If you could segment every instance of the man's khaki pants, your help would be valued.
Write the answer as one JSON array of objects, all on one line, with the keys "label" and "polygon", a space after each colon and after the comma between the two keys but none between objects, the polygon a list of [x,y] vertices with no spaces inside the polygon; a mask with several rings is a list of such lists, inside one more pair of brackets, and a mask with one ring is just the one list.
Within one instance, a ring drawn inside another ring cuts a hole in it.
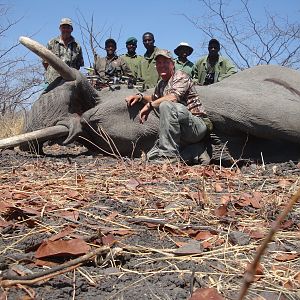
[{"label": "man's khaki pants", "polygon": [[199,117],[193,115],[183,104],[169,101],[163,101],[159,107],[159,137],[154,147],[147,153],[147,157],[149,160],[163,157],[169,158],[181,156],[182,160],[188,161],[202,154],[205,149],[200,141],[206,136],[207,128],[203,120]]}]

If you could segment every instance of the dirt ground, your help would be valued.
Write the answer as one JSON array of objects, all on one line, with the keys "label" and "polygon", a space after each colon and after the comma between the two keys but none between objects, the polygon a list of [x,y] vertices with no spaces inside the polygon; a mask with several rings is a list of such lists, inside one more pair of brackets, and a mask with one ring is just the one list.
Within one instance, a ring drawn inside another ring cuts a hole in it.
[{"label": "dirt ground", "polygon": [[[242,167],[225,168],[219,165],[201,166],[189,166],[177,163],[158,165],[129,160],[87,155],[83,149],[52,146],[46,150],[47,155],[42,157],[7,150],[0,153],[0,270],[1,282],[0,299],[166,299],[237,299],[243,280],[244,274],[258,247],[291,197],[300,187],[300,163],[291,161],[283,164],[265,165],[252,163]],[[300,206],[297,202],[281,226],[262,258],[246,299],[300,299]],[[43,273],[62,267],[58,273],[47,275]],[[210,288],[211,297],[204,297],[204,288]],[[98,251],[97,255],[84,259],[92,251]],[[74,266],[70,266],[75,259]]]}]

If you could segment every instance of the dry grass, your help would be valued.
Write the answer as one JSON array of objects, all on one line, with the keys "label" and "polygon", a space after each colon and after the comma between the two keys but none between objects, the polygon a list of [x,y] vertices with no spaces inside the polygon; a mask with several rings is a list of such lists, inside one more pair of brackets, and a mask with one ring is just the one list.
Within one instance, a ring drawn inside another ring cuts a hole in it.
[{"label": "dry grass", "polygon": [[[119,256],[130,255],[132,263],[130,268],[115,263],[118,257],[106,258],[105,262],[96,262],[97,268],[91,269],[79,268],[88,282],[105,282],[110,278],[100,272],[108,266],[116,268],[115,275],[119,278],[125,275],[137,278],[124,287],[116,284],[115,289],[109,299],[115,299],[127,291],[154,277],[174,276],[174,278],[194,277],[196,283],[194,288],[201,286],[214,288],[227,299],[235,299],[241,287],[242,278],[258,247],[271,227],[276,216],[285,206],[290,196],[300,188],[299,167],[284,171],[266,166],[244,170],[223,168],[217,166],[199,167],[166,164],[162,166],[117,161],[111,164],[103,157],[78,161],[51,160],[39,158],[35,161],[15,162],[14,167],[8,166],[0,171],[2,201],[7,201],[23,213],[22,219],[13,221],[23,228],[22,235],[8,233],[3,235],[6,247],[0,247],[0,255],[15,252],[22,252],[22,244],[31,237],[37,238],[41,233],[47,232],[49,236],[59,233],[69,224],[76,225],[75,234],[85,237],[95,233],[97,228],[103,235],[112,234],[121,250]],[[245,299],[266,299],[260,296],[262,292],[274,293],[272,300],[284,295],[286,299],[297,300],[300,286],[300,256],[299,249],[300,207],[297,203],[272,242],[267,253],[263,257],[258,274]],[[177,252],[183,247],[195,242],[202,245],[203,249],[201,253]],[[244,233],[250,240],[244,243],[235,242],[231,237],[234,232]],[[65,217],[62,212],[72,212],[77,218]],[[35,221],[34,226],[25,226],[28,221]],[[0,217],[5,221],[9,218],[3,212]],[[203,233],[205,237],[196,237]]]},{"label": "dry grass", "polygon": [[1,116],[0,119],[0,129],[1,127],[0,134],[0,139],[9,137],[20,134],[22,130],[24,122],[24,118],[23,115],[17,114],[6,114],[8,115]]}]

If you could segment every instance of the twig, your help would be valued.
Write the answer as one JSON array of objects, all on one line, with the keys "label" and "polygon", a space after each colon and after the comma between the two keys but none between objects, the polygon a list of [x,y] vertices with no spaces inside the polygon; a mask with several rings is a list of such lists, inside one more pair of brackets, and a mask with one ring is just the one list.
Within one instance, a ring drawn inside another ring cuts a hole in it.
[{"label": "twig", "polygon": [[72,279],[73,287],[73,295],[72,300],[75,300],[76,292],[76,271],[74,268],[73,273],[73,281]]},{"label": "twig", "polygon": [[45,271],[35,273],[25,276],[6,276],[4,280],[0,281],[0,286],[5,287],[12,286],[18,284],[24,284],[28,285],[30,284],[34,284],[40,281],[51,278],[56,276],[70,271],[76,268],[94,256],[99,254],[103,252],[107,252],[110,248],[107,246],[102,246],[87,254],[75,259],[54,267]]},{"label": "twig", "polygon": [[300,188],[295,195],[291,197],[290,201],[288,203],[283,211],[277,218],[274,224],[271,228],[268,234],[261,245],[258,249],[256,253],[255,257],[252,263],[246,272],[244,276],[244,280],[242,288],[241,288],[238,300],[243,300],[250,286],[253,281],[259,261],[267,247],[269,242],[271,241],[274,235],[287,215],[291,210],[293,206],[300,198]]}]

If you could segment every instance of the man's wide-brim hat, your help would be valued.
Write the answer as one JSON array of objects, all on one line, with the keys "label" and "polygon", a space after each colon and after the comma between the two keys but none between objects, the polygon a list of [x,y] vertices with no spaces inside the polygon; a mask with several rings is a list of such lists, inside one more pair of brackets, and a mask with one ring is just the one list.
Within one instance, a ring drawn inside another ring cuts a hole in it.
[{"label": "man's wide-brim hat", "polygon": [[60,22],[60,26],[63,25],[68,25],[72,27],[73,27],[72,22],[73,21],[69,18],[62,18]]},{"label": "man's wide-brim hat", "polygon": [[175,50],[174,48],[174,52],[178,57],[179,53],[178,51],[182,48],[184,48],[188,49],[187,56],[188,54],[188,56],[192,54],[193,50],[193,49],[189,44],[185,42],[181,42],[177,47]]}]

